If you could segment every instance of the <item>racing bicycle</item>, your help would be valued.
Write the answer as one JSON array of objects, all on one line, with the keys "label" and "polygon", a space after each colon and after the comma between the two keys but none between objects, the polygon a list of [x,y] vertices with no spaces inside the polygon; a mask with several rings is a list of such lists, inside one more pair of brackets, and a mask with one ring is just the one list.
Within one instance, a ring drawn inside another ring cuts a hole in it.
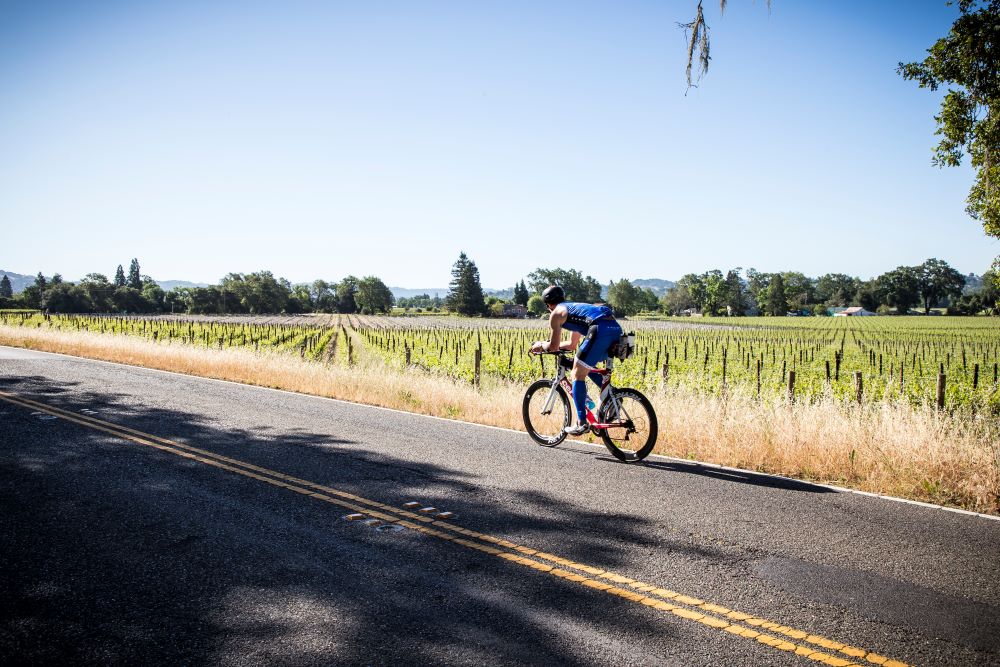
[{"label": "racing bicycle", "polygon": [[[602,377],[599,405],[595,406],[596,416],[588,401],[586,418],[591,430],[598,435],[612,455],[624,462],[638,462],[648,455],[656,443],[658,428],[657,418],[650,402],[644,395],[635,389],[611,386],[612,360],[608,358],[605,369],[595,369]],[[565,350],[541,353],[556,355],[556,377],[537,380],[528,387],[523,400],[522,414],[526,430],[534,441],[543,446],[552,447],[562,442],[567,436],[563,429],[571,424],[575,411],[572,407],[572,385],[566,374],[573,367],[573,360]]]}]

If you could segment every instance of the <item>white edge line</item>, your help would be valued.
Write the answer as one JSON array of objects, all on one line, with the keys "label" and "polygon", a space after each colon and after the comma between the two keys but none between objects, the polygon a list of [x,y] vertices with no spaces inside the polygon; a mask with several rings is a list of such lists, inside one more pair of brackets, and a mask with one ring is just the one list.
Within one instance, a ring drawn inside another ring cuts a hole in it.
[{"label": "white edge line", "polygon": [[[281,389],[165,370],[136,365],[24,348],[0,345],[1,349],[24,350],[39,354],[57,356],[66,358],[126,367],[207,381],[217,382],[281,393],[293,396],[333,402],[377,410],[383,410],[403,415],[433,419],[453,424],[461,424],[522,435],[527,435],[524,431],[405,411],[389,407],[379,406]],[[845,493],[891,501],[924,508],[938,510],[1000,522],[1000,516],[985,514],[887,495],[814,482],[772,474],[726,466],[712,463],[657,454],[652,454],[647,458],[670,462],[677,462],[702,467],[751,475],[759,477],[792,482],[830,490],[840,493]],[[604,445],[576,440],[566,441],[604,450]]]}]

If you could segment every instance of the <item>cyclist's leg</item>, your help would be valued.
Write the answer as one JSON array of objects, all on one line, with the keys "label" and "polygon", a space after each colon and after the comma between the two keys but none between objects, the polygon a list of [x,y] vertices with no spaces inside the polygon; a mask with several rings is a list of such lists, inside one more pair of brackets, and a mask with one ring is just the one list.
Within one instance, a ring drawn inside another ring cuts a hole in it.
[{"label": "cyclist's leg", "polygon": [[591,378],[600,388],[601,375],[593,371],[594,365],[585,361],[588,357],[593,356],[594,346],[599,334],[599,327],[596,323],[589,327],[587,334],[579,345],[577,349],[572,372],[574,377],[573,390],[573,397],[578,416],[578,424],[584,424],[586,420],[586,403],[587,393],[585,381],[589,374]]},{"label": "cyclist's leg", "polygon": [[576,355],[577,360],[590,368],[588,375],[600,392],[603,387],[604,375],[593,370],[598,363],[607,360],[611,345],[620,338],[622,333],[620,325],[613,321],[601,321],[591,326],[585,339],[580,345]]},{"label": "cyclist's leg", "polygon": [[[607,359],[609,350],[612,344],[621,337],[622,331],[620,325],[613,320],[598,322],[591,326],[586,337],[577,350],[575,359],[585,365],[592,371],[597,364]],[[591,377],[597,385],[601,385],[600,374],[592,373]]]}]

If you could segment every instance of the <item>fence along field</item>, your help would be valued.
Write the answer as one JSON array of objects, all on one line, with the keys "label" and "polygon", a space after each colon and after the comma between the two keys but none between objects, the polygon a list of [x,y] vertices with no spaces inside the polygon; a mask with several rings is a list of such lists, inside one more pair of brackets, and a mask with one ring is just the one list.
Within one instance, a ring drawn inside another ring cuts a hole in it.
[{"label": "fence along field", "polygon": [[[808,402],[830,397],[844,401],[905,401],[910,403],[1000,412],[1000,395],[997,390],[1000,368],[1000,327],[988,319],[928,317],[886,318],[728,318],[718,323],[692,324],[690,320],[625,322],[626,328],[637,330],[637,354],[615,366],[615,382],[649,391],[673,387],[719,397],[730,394]],[[473,320],[443,317],[377,317],[356,315],[210,318],[82,316],[27,313],[0,313],[0,323],[13,326],[134,336],[160,343],[223,349],[239,347],[292,354],[318,363],[348,365],[368,354],[395,368],[410,367],[475,385],[487,380],[525,384],[552,371],[553,359],[526,354],[532,341],[548,337],[545,320]]]}]

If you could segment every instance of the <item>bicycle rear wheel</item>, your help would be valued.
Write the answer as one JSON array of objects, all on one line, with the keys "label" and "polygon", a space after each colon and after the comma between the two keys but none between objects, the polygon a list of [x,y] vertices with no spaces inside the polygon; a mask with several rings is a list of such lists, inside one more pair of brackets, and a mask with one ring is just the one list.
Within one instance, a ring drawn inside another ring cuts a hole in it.
[{"label": "bicycle rear wheel", "polygon": [[600,421],[613,425],[600,431],[601,438],[608,450],[618,459],[625,462],[634,462],[642,460],[651,452],[656,442],[658,431],[658,422],[651,404],[645,396],[633,389],[613,389],[614,400],[608,398],[600,408]]},{"label": "bicycle rear wheel", "polygon": [[543,411],[553,389],[553,379],[542,379],[533,383],[526,391],[522,406],[522,414],[525,427],[528,433],[535,442],[544,446],[555,446],[567,438],[563,429],[570,424],[571,416],[569,398],[561,385],[555,385],[555,395],[551,411],[547,413]]}]

